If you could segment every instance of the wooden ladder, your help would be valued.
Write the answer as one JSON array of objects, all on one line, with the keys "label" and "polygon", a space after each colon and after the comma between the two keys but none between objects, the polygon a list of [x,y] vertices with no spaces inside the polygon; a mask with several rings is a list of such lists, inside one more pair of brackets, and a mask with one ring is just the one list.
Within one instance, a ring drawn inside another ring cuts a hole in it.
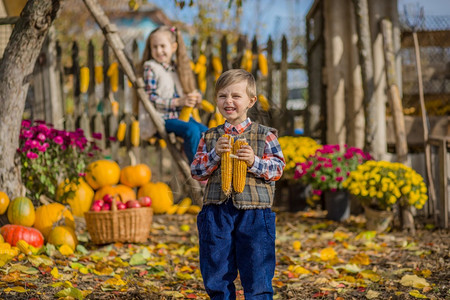
[{"label": "wooden ladder", "polygon": [[86,6],[98,25],[102,30],[105,37],[109,45],[112,49],[120,65],[135,89],[139,99],[150,116],[161,138],[165,140],[170,153],[184,177],[190,191],[193,202],[199,206],[202,202],[203,191],[199,182],[192,178],[189,163],[180,156],[175,144],[171,140],[165,128],[163,119],[158,115],[152,103],[148,100],[148,96],[144,89],[144,82],[142,78],[137,76],[131,61],[125,52],[125,46],[118,32],[117,26],[111,23],[101,7],[96,0],[83,0]]}]

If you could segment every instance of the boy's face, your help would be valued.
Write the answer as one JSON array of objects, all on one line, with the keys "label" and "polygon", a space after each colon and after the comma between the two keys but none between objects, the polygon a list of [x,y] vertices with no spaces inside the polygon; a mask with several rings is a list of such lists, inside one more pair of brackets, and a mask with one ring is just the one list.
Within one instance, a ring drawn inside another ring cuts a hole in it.
[{"label": "boy's face", "polygon": [[175,52],[177,48],[177,43],[173,43],[171,40],[170,33],[162,31],[156,32],[152,34],[150,41],[150,45],[152,57],[157,61],[161,63],[165,63],[170,64],[172,57]]},{"label": "boy's face", "polygon": [[245,81],[232,84],[218,91],[217,96],[217,106],[220,112],[225,118],[228,122],[235,126],[241,123],[247,119],[247,113],[248,109],[254,105],[256,101],[256,97],[249,97],[246,91],[247,87],[247,82]]}]

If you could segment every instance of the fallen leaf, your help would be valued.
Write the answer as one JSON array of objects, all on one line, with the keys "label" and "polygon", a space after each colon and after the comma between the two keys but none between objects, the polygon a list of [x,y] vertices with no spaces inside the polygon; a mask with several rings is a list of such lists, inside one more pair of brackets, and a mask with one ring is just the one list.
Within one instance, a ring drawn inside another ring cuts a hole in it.
[{"label": "fallen leaf", "polygon": [[53,278],[58,279],[60,279],[62,277],[57,268],[55,267],[54,267],[51,272],[50,272],[53,277]]},{"label": "fallen leaf", "polygon": [[416,298],[424,299],[428,299],[428,297],[422,294],[418,291],[417,290],[413,290],[409,292],[409,296],[410,295]]},{"label": "fallen leaf", "polygon": [[334,249],[329,247],[329,248],[322,249],[320,252],[320,259],[324,261],[328,261],[334,259],[336,256],[337,255]]},{"label": "fallen leaf", "polygon": [[4,289],[4,292],[8,293],[11,292],[16,292],[23,293],[28,291],[23,287],[21,286],[17,286],[15,287],[11,287],[11,288],[9,287]]},{"label": "fallen leaf", "polygon": [[380,295],[380,293],[373,290],[368,290],[365,296],[368,299],[377,299]]},{"label": "fallen leaf", "polygon": [[429,283],[423,278],[419,277],[416,275],[404,275],[401,280],[400,283],[404,286],[410,286],[416,288],[423,288],[429,286]]}]

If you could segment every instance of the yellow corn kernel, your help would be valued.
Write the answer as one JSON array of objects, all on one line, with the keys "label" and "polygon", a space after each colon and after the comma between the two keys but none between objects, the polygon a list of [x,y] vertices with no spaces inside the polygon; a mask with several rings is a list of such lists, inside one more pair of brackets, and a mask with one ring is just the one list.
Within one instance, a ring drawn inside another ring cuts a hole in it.
[{"label": "yellow corn kernel", "polygon": [[264,54],[260,53],[258,55],[258,63],[259,69],[261,73],[262,76],[267,76],[268,74],[268,65],[267,60]]},{"label": "yellow corn kernel", "polygon": [[192,116],[194,120],[200,123],[202,123],[201,116],[200,118],[199,110],[196,108],[195,107],[192,111]]},{"label": "yellow corn kernel", "polygon": [[2,242],[1,244],[0,242],[0,250],[4,250],[11,249],[11,245],[10,244],[6,242]]},{"label": "yellow corn kernel", "polygon": [[20,251],[21,252],[27,255],[31,255],[32,253],[31,249],[29,248],[29,244],[25,241],[23,240],[19,240],[16,244],[17,247]]},{"label": "yellow corn kernel", "polygon": [[131,127],[131,144],[136,147],[138,147],[140,143],[140,134],[139,121],[136,120],[132,122]]},{"label": "yellow corn kernel", "polygon": [[[242,193],[244,189],[245,185],[247,170],[247,166],[246,162],[235,158],[233,158],[233,178],[232,182],[233,184],[233,188],[236,193]],[[244,145],[248,145],[248,143],[244,140],[246,139],[240,139],[235,141],[233,148],[233,154],[236,155],[237,151]]]},{"label": "yellow corn kernel", "polygon": [[122,120],[119,124],[117,131],[117,140],[119,141],[123,141],[125,137],[126,129],[126,123],[123,121]]},{"label": "yellow corn kernel", "polygon": [[192,112],[193,108],[194,107],[184,106],[181,111],[178,119],[184,121],[184,122],[188,122]]},{"label": "yellow corn kernel", "polygon": [[217,122],[214,117],[213,119],[212,117],[208,123],[208,128],[218,127],[217,126]]},{"label": "yellow corn kernel", "polygon": [[269,111],[270,107],[270,105],[267,98],[262,94],[259,94],[258,97],[259,103],[260,101],[261,108],[265,111]]},{"label": "yellow corn kernel", "polygon": [[215,108],[213,104],[208,101],[204,99],[203,99],[201,103],[201,106],[204,111],[209,113],[213,113],[215,110]]},{"label": "yellow corn kernel", "polygon": [[19,253],[19,252],[15,246],[14,248],[6,249],[0,249],[0,255],[3,254],[13,257],[17,256]]},{"label": "yellow corn kernel", "polygon": [[80,70],[80,91],[81,93],[85,93],[88,91],[90,78],[89,69],[88,67],[82,67]]},{"label": "yellow corn kernel", "polygon": [[201,211],[201,207],[196,205],[192,205],[188,208],[187,213],[192,214],[197,214]]},{"label": "yellow corn kernel", "polygon": [[[231,187],[232,181],[233,167],[232,158],[230,157],[230,153],[231,151],[223,153],[222,152],[221,159],[221,182],[222,190],[227,196],[231,194],[232,189]],[[227,134],[225,134],[221,137],[225,137],[229,139],[230,144],[233,149],[233,140],[231,136]]]}]

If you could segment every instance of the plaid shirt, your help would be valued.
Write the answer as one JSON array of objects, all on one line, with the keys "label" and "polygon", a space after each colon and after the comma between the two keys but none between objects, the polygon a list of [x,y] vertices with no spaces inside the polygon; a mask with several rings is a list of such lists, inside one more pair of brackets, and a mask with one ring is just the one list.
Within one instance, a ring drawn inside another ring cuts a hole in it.
[{"label": "plaid shirt", "polygon": [[[171,98],[167,99],[161,97],[157,92],[158,83],[154,72],[149,65],[146,64],[144,69],[143,78],[145,85],[145,91],[149,96],[149,100],[152,101],[155,106],[156,110],[162,114],[163,119],[174,119],[178,118],[181,107],[174,106],[172,102],[173,97],[178,99],[179,95],[176,91],[176,87],[174,94]],[[160,63],[167,72],[174,72],[176,67],[172,64]]]},{"label": "plaid shirt", "polygon": [[[248,172],[253,174],[257,177],[261,177],[266,180],[275,181],[281,177],[285,164],[285,160],[280,145],[276,136],[272,132],[268,132],[266,139],[264,153],[261,158],[255,155],[255,160],[252,167],[248,168]],[[214,147],[208,154],[205,141],[204,133],[199,143],[197,152],[191,166],[191,173],[193,178],[200,181],[205,180],[217,169],[221,158],[216,152]],[[247,120],[236,126],[234,126],[227,122],[225,122],[224,127],[225,133],[235,136],[242,134],[246,128],[250,126],[251,122],[248,117]]]}]

